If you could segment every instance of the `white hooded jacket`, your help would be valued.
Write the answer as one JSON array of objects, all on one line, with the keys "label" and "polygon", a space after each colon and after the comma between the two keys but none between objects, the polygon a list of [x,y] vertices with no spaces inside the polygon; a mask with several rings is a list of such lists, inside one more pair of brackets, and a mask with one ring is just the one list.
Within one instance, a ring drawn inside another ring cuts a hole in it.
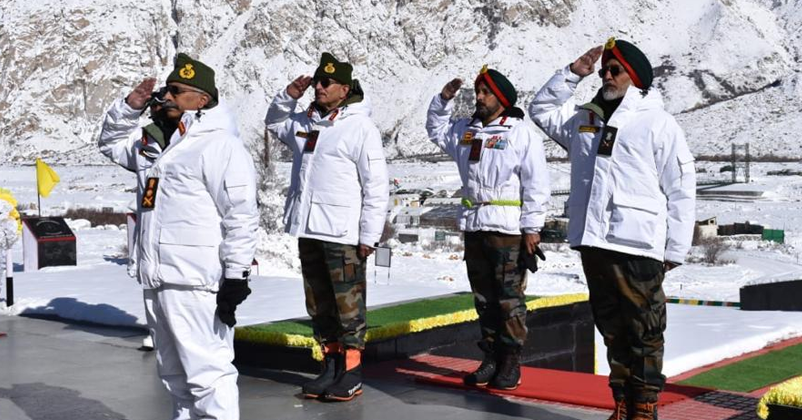
[{"label": "white hooded jacket", "polygon": [[[285,207],[284,220],[286,232],[294,236],[350,245],[364,244],[372,247],[378,242],[383,231],[389,194],[388,174],[379,131],[370,118],[371,108],[368,98],[336,109],[323,116],[311,105],[305,112],[293,112],[297,102],[283,88],[274,98],[268,110],[265,120],[266,127],[293,151],[292,178]],[[313,142],[313,132],[317,132],[317,141]]]},{"label": "white hooded jacket", "polygon": [[[459,219],[460,230],[469,232],[491,231],[514,235],[539,232],[545,222],[546,204],[550,196],[549,177],[542,140],[531,123],[515,117],[500,117],[483,128],[481,120],[468,118],[452,120],[453,101],[446,101],[437,93],[429,105],[426,127],[430,140],[456,161],[462,182],[463,205]],[[474,140],[482,142],[478,161],[469,160]]]},{"label": "white hooded jacket", "polygon": [[[687,145],[684,134],[673,117],[665,111],[660,93],[652,88],[644,97],[638,88],[630,87],[619,106],[605,122],[591,106],[576,106],[573,95],[581,78],[566,68],[559,71],[542,87],[529,107],[530,118],[548,135],[567,150],[571,161],[571,194],[569,200],[569,241],[572,247],[591,246],[629,254],[682,263],[690,247],[695,217],[695,177],[694,160]],[[601,139],[606,127],[614,127],[618,129],[610,156],[598,155]]]},{"label": "white hooded jacket", "polygon": [[167,148],[153,161],[141,153],[141,132],[138,128],[140,111],[133,109],[120,100],[113,105],[106,115],[99,143],[102,152],[114,161],[136,171],[141,191],[145,189],[148,178],[159,178],[153,208],[141,208],[141,195],[137,197],[140,205],[137,237],[138,279],[147,290],[166,284],[216,291],[222,278],[242,278],[251,265],[256,247],[258,223],[255,176],[252,158],[239,138],[235,123],[230,113],[222,103],[209,110],[185,112]]}]

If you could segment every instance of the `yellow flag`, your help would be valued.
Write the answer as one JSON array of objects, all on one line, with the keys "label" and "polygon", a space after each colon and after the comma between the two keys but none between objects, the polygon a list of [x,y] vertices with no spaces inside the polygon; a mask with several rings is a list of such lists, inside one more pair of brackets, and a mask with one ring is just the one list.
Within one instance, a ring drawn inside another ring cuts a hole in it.
[{"label": "yellow flag", "polygon": [[57,175],[55,171],[39,158],[37,158],[36,161],[37,185],[39,195],[43,197],[48,197],[53,188],[60,180],[59,176]]}]

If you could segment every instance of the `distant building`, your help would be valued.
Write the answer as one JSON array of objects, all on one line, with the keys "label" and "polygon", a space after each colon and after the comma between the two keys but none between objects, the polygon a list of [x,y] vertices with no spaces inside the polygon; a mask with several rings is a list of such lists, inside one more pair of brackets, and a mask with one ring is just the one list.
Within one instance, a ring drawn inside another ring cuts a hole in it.
[{"label": "distant building", "polygon": [[696,222],[696,225],[698,233],[698,239],[703,239],[714,238],[718,236],[718,227],[716,217],[711,218]]},{"label": "distant building", "polygon": [[547,219],[540,233],[541,241],[545,243],[561,243],[567,241],[568,227],[568,218],[558,217],[560,218]]},{"label": "distant building", "polygon": [[393,223],[402,227],[406,228],[419,227],[421,224],[421,216],[433,210],[431,207],[423,207],[416,206],[412,207],[404,207],[398,210]]}]

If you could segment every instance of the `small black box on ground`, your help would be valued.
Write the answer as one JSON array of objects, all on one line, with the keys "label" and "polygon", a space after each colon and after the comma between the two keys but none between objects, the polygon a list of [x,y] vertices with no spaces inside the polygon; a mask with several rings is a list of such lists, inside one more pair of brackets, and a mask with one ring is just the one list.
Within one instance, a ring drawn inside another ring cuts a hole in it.
[{"label": "small black box on ground", "polygon": [[24,271],[34,271],[44,267],[77,265],[76,238],[69,226],[62,217],[27,217],[23,220],[23,235]]}]

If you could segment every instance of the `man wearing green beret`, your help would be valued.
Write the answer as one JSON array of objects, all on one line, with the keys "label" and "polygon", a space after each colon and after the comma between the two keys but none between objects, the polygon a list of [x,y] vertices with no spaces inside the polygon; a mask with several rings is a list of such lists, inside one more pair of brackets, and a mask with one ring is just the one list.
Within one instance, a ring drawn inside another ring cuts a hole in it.
[{"label": "man wearing green beret", "polygon": [[[694,159],[688,148],[683,131],[672,116],[665,111],[660,92],[653,87],[653,69],[646,56],[632,43],[611,38],[605,46],[594,47],[568,66],[558,71],[540,90],[529,108],[530,116],[549,136],[568,151],[571,163],[571,191],[569,210],[569,243],[580,253],[588,285],[595,324],[605,341],[611,372],[608,380],[616,406],[610,420],[649,420],[657,418],[657,401],[666,381],[662,371],[666,317],[666,301],[662,286],[665,273],[682,263],[690,247],[695,218],[695,178]],[[589,103],[578,105],[573,96],[580,80],[593,73],[600,57],[602,66],[598,73],[603,85]]]},{"label": "man wearing green beret", "polygon": [[516,106],[517,93],[511,82],[500,72],[485,66],[474,80],[476,99],[475,112],[471,118],[453,119],[454,98],[462,83],[461,79],[451,80],[431,101],[428,112],[426,126],[430,140],[456,161],[462,181],[463,204],[459,218],[460,230],[464,232],[466,266],[481,330],[481,340],[477,343],[484,356],[479,368],[462,379],[466,385],[511,390],[517,388],[520,382],[521,353],[527,335],[525,291],[527,279],[527,261],[534,261],[540,239],[539,233],[545,221],[546,204],[550,195],[549,178],[542,141],[531,122],[525,121],[523,111]]},{"label": "man wearing green beret", "polygon": [[139,129],[139,118],[150,97],[156,80],[147,78],[125,98],[115,102],[104,120],[100,143],[104,154],[134,170],[143,181],[137,224],[137,279],[143,285],[147,322],[155,345],[158,372],[173,401],[172,419],[208,418],[234,420],[239,418],[237,371],[233,364],[234,311],[250,292],[247,282],[257,240],[258,217],[253,160],[239,137],[230,111],[219,101],[212,68],[184,54],[179,54],[167,79],[163,107],[165,118],[176,128],[170,137],[158,142],[160,154],[149,153]]},{"label": "man wearing green beret", "polygon": [[[361,355],[365,345],[366,319],[366,261],[381,236],[385,222],[389,191],[388,178],[380,132],[370,117],[371,106],[358,81],[352,78],[352,64],[339,61],[331,53],[323,53],[313,76],[300,76],[277,94],[269,107],[265,121],[267,129],[293,151],[293,163],[284,219],[287,232],[297,237],[303,277],[307,311],[312,319],[315,338],[321,345],[324,357],[321,375],[302,386],[304,397],[347,402],[362,393]],[[309,87],[314,88],[314,100],[305,110],[296,111],[297,102]]]},{"label": "man wearing green beret", "polygon": [[[148,101],[149,115],[153,122],[142,128],[141,137],[136,138],[139,132],[133,131],[130,145],[120,141],[119,137],[112,136],[106,131],[101,132],[99,140],[99,150],[110,160],[137,175],[137,186],[136,197],[137,209],[136,213],[137,219],[141,219],[141,200],[146,186],[145,169],[149,168],[166,147],[172,134],[177,128],[175,121],[166,117],[167,105],[164,99],[167,87],[163,87],[156,91],[152,92]],[[136,224],[132,249],[129,252],[128,275],[135,278],[137,269],[137,235],[138,226]],[[143,339],[142,350],[153,350],[153,338],[149,335]],[[155,84],[155,80],[149,81],[141,88],[145,91],[152,89]],[[119,108],[122,104],[117,102],[110,112],[119,112]],[[136,153],[127,153],[132,151]]]}]

